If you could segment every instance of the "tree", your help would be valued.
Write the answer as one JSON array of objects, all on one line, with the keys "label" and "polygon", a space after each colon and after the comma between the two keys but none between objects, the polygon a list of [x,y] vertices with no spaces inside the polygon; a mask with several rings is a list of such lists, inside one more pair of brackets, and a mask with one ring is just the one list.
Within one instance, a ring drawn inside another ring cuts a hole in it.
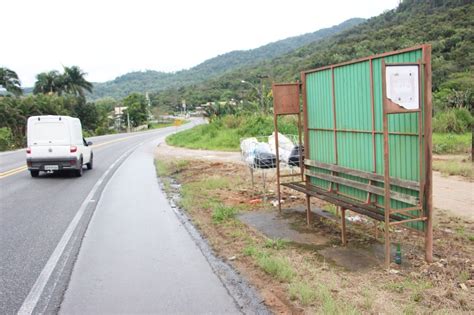
[{"label": "tree", "polygon": [[94,103],[87,103],[81,98],[82,101],[78,102],[78,103],[74,108],[74,116],[80,119],[82,124],[83,128],[87,130],[94,131],[99,123],[99,113],[97,108]]},{"label": "tree", "polygon": [[124,116],[123,114],[123,119],[127,120],[127,112],[129,117],[131,124],[134,128],[147,122],[148,118],[148,108],[146,98],[142,95],[137,93],[133,93],[123,99],[123,106],[128,107]]},{"label": "tree", "polygon": [[33,91],[34,94],[52,94],[57,93],[55,94],[61,95],[64,90],[64,80],[61,74],[58,71],[54,70],[53,71],[45,72],[41,73],[36,76],[37,81],[35,83]]},{"label": "tree", "polygon": [[1,86],[7,90],[7,92],[11,93],[17,96],[22,94],[21,84],[17,74],[13,71],[7,68],[1,67],[0,68],[0,86]]},{"label": "tree", "polygon": [[55,70],[48,72],[44,72],[37,75],[37,80],[34,87],[33,94],[56,94],[61,95],[65,93],[84,98],[84,90],[92,92],[93,85],[83,77],[87,74],[76,66],[64,67],[64,73],[62,74]]},{"label": "tree", "polygon": [[63,76],[64,84],[64,89],[66,92],[77,96],[84,97],[84,90],[88,91],[88,92],[92,93],[93,85],[84,78],[86,74],[80,68],[76,66],[70,67],[64,67],[64,72]]}]

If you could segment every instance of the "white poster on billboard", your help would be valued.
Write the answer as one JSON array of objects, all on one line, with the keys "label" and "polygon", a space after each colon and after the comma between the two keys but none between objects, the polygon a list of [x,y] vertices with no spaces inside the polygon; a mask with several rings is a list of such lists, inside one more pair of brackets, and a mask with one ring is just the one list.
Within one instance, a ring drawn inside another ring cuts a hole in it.
[{"label": "white poster on billboard", "polygon": [[408,110],[419,109],[420,100],[419,89],[419,67],[416,65],[388,65],[386,68],[386,94],[388,99]]}]

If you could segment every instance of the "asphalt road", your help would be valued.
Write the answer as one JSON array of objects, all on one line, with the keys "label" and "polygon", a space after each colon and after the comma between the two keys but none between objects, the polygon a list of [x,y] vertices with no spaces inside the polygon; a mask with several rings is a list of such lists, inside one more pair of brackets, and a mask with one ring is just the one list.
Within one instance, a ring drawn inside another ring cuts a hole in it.
[{"label": "asphalt road", "polygon": [[[32,296],[32,287],[38,288],[38,282],[45,282],[37,291],[37,300],[33,299],[35,312],[54,312],[61,303],[62,295],[67,285],[82,238],[103,189],[114,172],[134,149],[141,144],[164,136],[175,131],[175,126],[141,133],[125,134],[88,138],[94,142],[94,170],[86,171],[80,179],[66,174],[43,174],[38,178],[31,178],[25,167],[25,154],[24,150],[0,154],[0,314],[16,314],[27,298]],[[60,244],[71,223],[77,216],[78,211],[84,212],[67,242]],[[64,247],[49,273],[43,273],[60,246]],[[195,123],[189,123],[179,128],[184,129],[192,127]],[[126,180],[123,185],[127,185]]]},{"label": "asphalt road", "polygon": [[213,270],[198,246],[176,215],[158,183],[154,165],[154,150],[162,138],[142,144],[122,164],[112,177],[103,191],[82,243],[59,314],[231,314],[241,314],[240,308]]}]

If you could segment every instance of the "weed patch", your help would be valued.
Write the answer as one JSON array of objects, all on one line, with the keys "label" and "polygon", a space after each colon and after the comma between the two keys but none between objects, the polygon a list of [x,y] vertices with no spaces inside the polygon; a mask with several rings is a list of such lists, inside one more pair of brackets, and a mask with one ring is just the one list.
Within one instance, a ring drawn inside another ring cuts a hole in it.
[{"label": "weed patch", "polygon": [[243,254],[246,256],[255,256],[257,253],[258,252],[256,247],[253,245],[250,245],[246,246],[243,250]]},{"label": "weed patch", "polygon": [[289,289],[290,299],[294,300],[298,300],[303,304],[301,305],[307,306],[314,303],[316,301],[317,297],[317,292],[308,284],[304,282],[301,282],[297,281],[299,282],[294,282],[289,285]]},{"label": "weed patch", "polygon": [[435,160],[433,163],[433,170],[441,172],[444,175],[455,175],[462,176],[470,178],[474,178],[474,168],[471,161],[465,161],[467,162],[459,161],[446,161]]},{"label": "weed patch", "polygon": [[433,143],[433,152],[437,154],[459,154],[466,153],[470,152],[471,146],[472,137],[472,133],[455,134],[453,133],[433,133],[432,139]]},{"label": "weed patch", "polygon": [[391,282],[385,285],[384,288],[397,293],[402,293],[406,291],[408,291],[412,292],[413,296],[415,296],[422,292],[423,290],[428,289],[432,287],[432,284],[428,281],[421,281],[423,280],[418,281],[410,279],[405,279],[405,280],[398,282]]},{"label": "weed patch", "polygon": [[295,273],[288,261],[289,260],[279,257],[274,257],[266,253],[262,253],[257,255],[257,264],[263,271],[281,281],[288,282],[292,280],[295,275]]},{"label": "weed patch", "polygon": [[264,246],[266,248],[270,248],[274,249],[279,250],[283,249],[287,247],[288,243],[286,240],[280,239],[273,240],[269,239],[270,240],[266,240]]},{"label": "weed patch", "polygon": [[212,218],[213,222],[216,223],[221,223],[233,218],[237,212],[236,208],[227,206],[220,204],[213,209]]}]

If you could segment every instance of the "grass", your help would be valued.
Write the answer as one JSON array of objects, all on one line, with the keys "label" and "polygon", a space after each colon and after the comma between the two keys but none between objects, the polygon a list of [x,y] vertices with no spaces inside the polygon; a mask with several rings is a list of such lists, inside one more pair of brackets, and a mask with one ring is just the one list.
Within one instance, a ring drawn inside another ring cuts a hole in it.
[{"label": "grass", "polygon": [[156,159],[155,162],[156,172],[158,176],[166,176],[166,175],[168,172],[168,164],[161,160]]},{"label": "grass", "polygon": [[433,133],[432,139],[433,145],[433,152],[436,154],[460,154],[469,153],[471,149],[472,133],[457,134],[449,133]]},{"label": "grass", "polygon": [[279,238],[280,239],[272,240],[266,240],[264,245],[262,245],[266,248],[272,248],[278,250],[283,249],[288,247],[288,241],[284,240]]},{"label": "grass", "polygon": [[199,185],[201,189],[208,190],[213,190],[218,189],[227,188],[231,185],[230,184],[229,180],[223,177],[213,176],[214,177],[209,177],[203,180],[199,181]]},{"label": "grass", "polygon": [[178,173],[189,165],[189,161],[185,160],[178,160],[168,161],[170,160],[165,161],[158,159],[155,160],[155,165],[156,171],[158,176],[169,176],[173,174]]},{"label": "grass", "polygon": [[[334,297],[333,296],[329,287],[322,283],[313,286],[306,282],[300,281],[293,281],[289,286],[289,294],[291,300],[299,300],[303,306],[319,304],[319,314],[360,314],[351,303],[347,301],[342,302]],[[370,307],[372,303],[370,300]]]},{"label": "grass", "polygon": [[338,217],[337,208],[335,205],[331,204],[325,204],[323,207],[324,210],[334,215],[334,216]]},{"label": "grass", "polygon": [[470,274],[467,270],[463,270],[458,276],[458,280],[462,283],[464,283],[470,279]]},{"label": "grass", "polygon": [[219,150],[226,151],[238,151],[240,138],[235,130],[229,129],[217,132],[213,127],[208,127],[211,125],[200,125],[191,129],[171,135],[166,140],[167,144],[180,147],[195,149]]},{"label": "grass", "polygon": [[229,220],[235,217],[236,212],[237,214],[237,209],[233,207],[226,206],[222,204],[218,204],[213,210],[212,215],[212,219],[214,223],[221,223]]},{"label": "grass", "polygon": [[433,170],[441,172],[444,175],[456,175],[465,177],[470,178],[474,178],[474,167],[472,161],[444,160],[434,160],[433,163]]},{"label": "grass", "polygon": [[375,295],[370,288],[364,288],[361,293],[362,293],[363,301],[363,305],[364,309],[369,311],[372,310],[373,305],[375,300]]},{"label": "grass", "polygon": [[270,248],[274,249],[279,250],[283,249],[287,247],[288,243],[286,240],[280,239],[272,240],[270,239],[265,241],[264,246],[266,248]]},{"label": "grass", "polygon": [[346,301],[344,302],[338,300],[333,297],[328,287],[322,284],[319,284],[317,290],[317,298],[321,304],[320,314],[360,314],[356,309],[351,303]]},{"label": "grass", "polygon": [[[258,266],[266,273],[270,275],[276,279],[283,282],[290,282],[294,278],[296,274],[287,258],[273,256],[268,250],[262,248],[253,244],[246,246],[243,250],[243,255],[248,256],[254,258]],[[263,247],[267,244],[266,242]]]},{"label": "grass", "polygon": [[294,282],[289,285],[289,289],[290,299],[295,300],[299,300],[302,304],[303,306],[307,306],[314,303],[317,299],[318,296],[316,290],[314,290],[308,283],[297,281],[299,282]]},{"label": "grass", "polygon": [[[166,140],[169,145],[194,149],[220,150],[225,151],[239,151],[240,143],[241,138],[257,136],[265,136],[269,135],[274,131],[273,118],[271,115],[265,115],[256,114],[252,115],[228,115],[221,118],[217,118],[208,124],[204,125],[200,125],[188,130],[169,136]],[[296,122],[290,117],[282,117],[279,123],[280,132],[287,134],[297,134]]]},{"label": "grass", "polygon": [[256,247],[257,246],[251,245],[247,245],[249,246],[244,247],[243,251],[243,255],[248,256],[254,256],[256,255],[258,251]]},{"label": "grass", "polygon": [[457,227],[455,230],[456,235],[460,237],[470,241],[474,241],[474,234],[467,232],[464,226],[459,226],[461,227]]},{"label": "grass", "polygon": [[296,273],[291,266],[286,258],[278,257],[274,257],[267,253],[260,253],[256,258],[257,264],[263,271],[279,280],[279,281],[288,282],[292,280]]},{"label": "grass", "polygon": [[169,127],[174,125],[173,122],[168,122],[164,123],[150,123],[149,126],[148,130],[149,129],[157,129],[162,128]]},{"label": "grass", "polygon": [[[227,207],[221,203],[218,199],[209,195],[209,192],[215,190],[229,187],[230,183],[228,179],[221,177],[213,176],[215,177],[209,177],[193,182],[184,183],[181,187],[181,195],[180,206],[188,211],[192,211],[201,208],[211,209],[213,212],[213,222],[218,223],[226,221],[237,213],[237,209],[232,207]],[[167,160],[165,161],[158,159],[155,161],[156,171],[157,175],[161,177],[166,191],[169,191],[171,183],[169,177],[179,175],[179,173],[189,165],[189,161],[185,160]]]},{"label": "grass", "polygon": [[426,280],[420,280],[406,279],[399,282],[392,282],[385,284],[384,288],[390,291],[398,293],[403,293],[407,291],[410,293],[410,297],[411,301],[416,302],[420,302],[423,298],[423,291],[430,288],[433,286],[431,282]]}]

